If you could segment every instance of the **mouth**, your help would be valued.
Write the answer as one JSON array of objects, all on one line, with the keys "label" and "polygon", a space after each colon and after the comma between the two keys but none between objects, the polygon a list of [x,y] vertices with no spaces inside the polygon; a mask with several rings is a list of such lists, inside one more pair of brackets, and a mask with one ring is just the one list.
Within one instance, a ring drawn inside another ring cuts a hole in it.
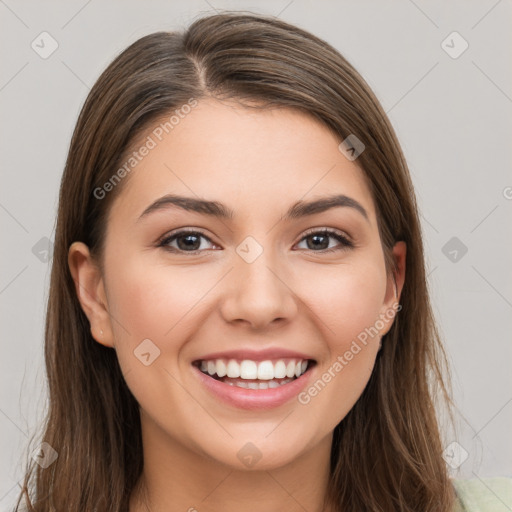
[{"label": "mouth", "polygon": [[277,388],[284,386],[298,379],[310,371],[317,364],[315,359],[287,358],[271,359],[260,361],[256,361],[249,359],[237,359],[217,358],[208,360],[196,360],[191,364],[208,377],[230,386],[254,390],[263,390]]}]

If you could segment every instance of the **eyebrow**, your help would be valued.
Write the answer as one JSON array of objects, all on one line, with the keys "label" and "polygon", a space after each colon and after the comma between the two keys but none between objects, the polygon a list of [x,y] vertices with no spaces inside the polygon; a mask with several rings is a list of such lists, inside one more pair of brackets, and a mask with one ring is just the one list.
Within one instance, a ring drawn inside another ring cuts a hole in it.
[{"label": "eyebrow", "polygon": [[[235,216],[233,211],[223,204],[219,202],[169,194],[159,198],[146,208],[139,217],[138,221],[153,212],[166,209],[170,207],[177,207],[182,209],[223,219],[231,220]],[[281,220],[285,220],[301,218],[323,212],[336,207],[347,207],[355,209],[369,222],[369,217],[367,212],[363,206],[356,200],[345,195],[333,195],[307,202],[301,200],[293,204],[288,210]]]}]

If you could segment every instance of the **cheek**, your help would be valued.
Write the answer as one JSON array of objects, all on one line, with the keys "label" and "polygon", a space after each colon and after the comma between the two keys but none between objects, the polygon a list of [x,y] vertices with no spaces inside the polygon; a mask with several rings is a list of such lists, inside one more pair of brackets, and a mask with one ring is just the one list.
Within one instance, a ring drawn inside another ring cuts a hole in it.
[{"label": "cheek", "polygon": [[310,309],[316,314],[311,317],[317,319],[316,325],[324,333],[325,341],[327,339],[332,358],[340,352],[344,352],[353,340],[366,330],[374,326],[382,307],[386,287],[384,267],[381,268],[378,262],[368,260],[368,264],[350,265],[343,265],[316,270],[314,278],[305,280],[304,275],[301,279],[302,297]]},{"label": "cheek", "polygon": [[[160,404],[186,404],[189,398],[173,378],[179,374],[178,363],[178,355],[187,340],[198,328],[198,323],[194,321],[195,305],[213,285],[208,280],[192,278],[190,272],[183,268],[172,268],[159,265],[149,265],[141,258],[112,262],[109,271],[109,303],[118,360],[123,372],[127,384],[139,403],[155,417],[170,418],[163,410],[159,410]],[[144,363],[144,353],[149,355]]]},{"label": "cheek", "polygon": [[357,401],[367,384],[373,370],[378,348],[379,337],[375,328],[385,293],[386,284],[384,266],[379,266],[379,260],[369,260],[367,264],[341,266],[335,272],[332,268],[324,274],[317,272],[315,280],[315,293],[308,296],[313,299],[309,304],[317,318],[316,327],[322,331],[326,346],[326,357],[320,361],[316,379],[300,398],[300,402],[308,407],[312,415],[324,415],[327,424],[332,429],[347,414]]},{"label": "cheek", "polygon": [[144,265],[140,262],[125,263],[116,270],[112,271],[110,283],[112,290],[110,300],[112,304],[111,314],[125,329],[115,325],[116,339],[126,338],[128,330],[133,343],[139,342],[146,338],[171,341],[173,337],[173,331],[181,331],[186,322],[182,322],[192,310],[200,297],[204,295],[208,289],[207,283],[199,279],[192,279],[185,269],[172,269],[164,267]]},{"label": "cheek", "polygon": [[315,326],[322,330],[325,346],[324,357],[319,361],[315,378],[299,397],[299,402],[305,405],[309,417],[323,417],[322,428],[331,430],[348,414],[362,394],[372,374],[378,349],[379,338],[374,328],[381,304],[374,288],[364,287],[365,279],[356,279],[353,275],[351,279],[340,279],[339,283],[342,287],[323,296],[321,301],[318,301],[316,310],[319,320]]}]

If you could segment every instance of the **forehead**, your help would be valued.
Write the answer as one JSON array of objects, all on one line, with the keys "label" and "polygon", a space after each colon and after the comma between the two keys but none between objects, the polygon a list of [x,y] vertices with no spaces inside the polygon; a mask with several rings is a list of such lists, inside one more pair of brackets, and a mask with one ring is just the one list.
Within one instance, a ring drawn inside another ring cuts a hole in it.
[{"label": "forehead", "polygon": [[138,216],[149,203],[165,194],[174,193],[221,201],[243,216],[261,215],[264,210],[281,214],[293,202],[337,193],[347,195],[362,203],[372,219],[375,215],[373,202],[362,170],[353,162],[345,158],[338,148],[340,139],[318,120],[299,111],[285,108],[253,109],[234,103],[208,99],[199,101],[196,107],[180,118],[176,117],[169,124],[170,115],[155,123],[130,147],[131,151],[136,151],[145,144],[152,148],[137,163],[129,175],[114,209],[126,216]]}]

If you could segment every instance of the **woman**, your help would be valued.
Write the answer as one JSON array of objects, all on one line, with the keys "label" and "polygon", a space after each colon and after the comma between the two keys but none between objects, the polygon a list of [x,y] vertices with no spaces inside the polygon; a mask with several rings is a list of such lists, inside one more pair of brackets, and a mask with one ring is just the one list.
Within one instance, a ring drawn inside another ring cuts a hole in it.
[{"label": "woman", "polygon": [[437,511],[451,511],[461,507],[446,469],[434,404],[451,401],[443,377],[446,360],[429,303],[422,239],[412,183],[400,146],[381,106],[364,80],[336,50],[313,35],[276,19],[238,12],[199,18],[185,33],[157,33],[141,38],[119,55],[98,79],[84,105],[72,139],[61,186],[47,318],[45,354],[49,383],[49,408],[38,463],[30,464],[21,497],[31,510],[159,512],[180,510]]}]

